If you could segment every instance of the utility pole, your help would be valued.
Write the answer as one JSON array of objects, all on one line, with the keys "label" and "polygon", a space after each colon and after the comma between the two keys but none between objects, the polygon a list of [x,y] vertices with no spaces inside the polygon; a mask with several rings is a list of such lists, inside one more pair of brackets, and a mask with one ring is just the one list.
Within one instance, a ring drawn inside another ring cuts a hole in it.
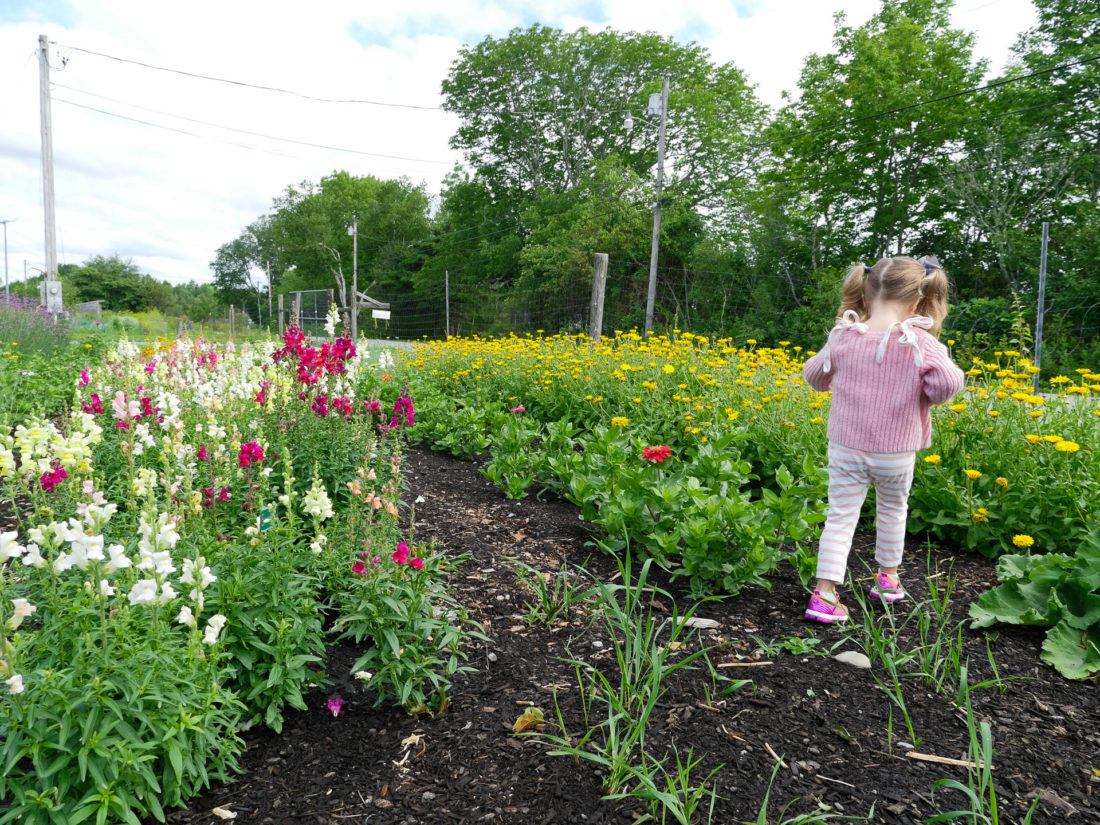
[{"label": "utility pole", "polygon": [[358,302],[357,280],[358,258],[358,246],[357,215],[353,215],[353,222],[348,234],[352,235],[353,241],[353,253],[352,296],[350,306],[351,330],[351,334],[353,345],[358,341],[357,330]]},{"label": "utility pole", "polygon": [[[1049,234],[1049,222],[1043,222],[1042,226],[1037,315],[1035,334],[1035,354],[1034,365],[1037,370],[1041,368],[1043,329],[1045,302],[1047,259]],[[1040,379],[1040,372],[1035,372],[1033,378],[1033,394],[1037,395],[1039,391]]]},{"label": "utility pole", "polygon": [[[661,221],[661,196],[662,192],[668,104],[669,80],[666,76],[663,82],[659,105],[660,115],[658,146],[656,189],[649,278],[644,331],[646,338],[652,333],[657,276],[657,268],[659,237]],[[651,97],[651,111],[653,102]]]},{"label": "utility pole", "polygon": [[0,221],[4,228],[4,269],[5,277],[4,281],[5,287],[5,296],[6,300],[10,301],[9,273],[8,272],[8,247],[7,224],[16,219],[5,219]]},{"label": "utility pole", "polygon": [[54,280],[58,278],[57,265],[53,163],[48,39],[46,35],[39,35],[41,137],[42,151],[45,239],[46,280]]}]

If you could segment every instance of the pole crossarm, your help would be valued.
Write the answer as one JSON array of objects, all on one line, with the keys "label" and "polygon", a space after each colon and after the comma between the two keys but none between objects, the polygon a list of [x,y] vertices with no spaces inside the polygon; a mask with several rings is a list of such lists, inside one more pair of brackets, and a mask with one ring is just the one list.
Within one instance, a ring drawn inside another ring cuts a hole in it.
[{"label": "pole crossarm", "polygon": [[380,309],[390,309],[390,304],[387,302],[381,302],[368,296],[361,292],[356,292],[357,302],[357,306],[361,308]]}]

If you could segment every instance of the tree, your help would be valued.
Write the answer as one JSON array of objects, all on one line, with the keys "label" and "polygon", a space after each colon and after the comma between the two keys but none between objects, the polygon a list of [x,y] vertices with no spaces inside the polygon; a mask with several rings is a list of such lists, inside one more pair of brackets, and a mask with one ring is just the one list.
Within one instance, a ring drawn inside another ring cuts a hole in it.
[{"label": "tree", "polygon": [[[657,152],[657,117],[641,117],[651,93],[659,92],[664,77],[671,78],[666,156],[671,159],[667,197],[695,206],[704,203],[721,210],[742,191],[758,152],[748,148],[767,114],[741,71],[731,64],[715,65],[705,48],[650,34],[579,30],[569,33],[536,24],[525,30],[515,29],[502,39],[488,37],[475,46],[462,49],[442,87],[446,109],[459,115],[461,122],[451,142],[459,150],[496,200],[526,203],[550,193],[582,190],[596,164],[615,155],[635,176],[650,177]],[[633,128],[624,127],[624,113],[634,113]]]},{"label": "tree", "polygon": [[342,171],[326,177],[318,184],[307,182],[289,187],[274,201],[270,224],[271,242],[283,271],[294,270],[296,282],[320,289],[335,288],[340,307],[350,306],[349,285],[352,274],[353,238],[348,234],[354,218],[358,221],[359,291],[377,290],[386,295],[409,289],[411,270],[416,260],[415,244],[429,235],[428,196],[422,187],[412,185],[407,179],[381,180],[372,176],[356,177]]},{"label": "tree", "polygon": [[797,98],[786,105],[769,131],[768,141],[780,164],[764,178],[772,183],[793,183],[805,192],[798,210],[808,217],[824,217],[823,235],[842,258],[874,258],[891,250],[905,254],[913,234],[941,217],[930,209],[933,194],[958,142],[960,124],[967,120],[974,101],[958,92],[977,87],[985,70],[984,62],[972,62],[973,35],[950,28],[951,0],[884,0],[881,10],[860,28],[848,27],[843,14],[837,14],[833,53],[808,57],[804,64]]}]

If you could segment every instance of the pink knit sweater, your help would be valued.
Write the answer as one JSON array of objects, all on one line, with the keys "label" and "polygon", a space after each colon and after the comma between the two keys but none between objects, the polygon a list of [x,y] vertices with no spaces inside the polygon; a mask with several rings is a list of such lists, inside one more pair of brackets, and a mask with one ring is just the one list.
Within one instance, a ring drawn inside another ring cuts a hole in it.
[{"label": "pink knit sweater", "polygon": [[917,324],[926,319],[912,319],[904,327],[894,326],[885,333],[866,331],[866,325],[839,323],[825,348],[804,363],[804,378],[817,391],[833,390],[827,430],[828,440],[849,448],[879,453],[909,452],[929,446],[931,437],[930,407],[946,402],[964,387],[964,373],[953,363],[945,346]]}]

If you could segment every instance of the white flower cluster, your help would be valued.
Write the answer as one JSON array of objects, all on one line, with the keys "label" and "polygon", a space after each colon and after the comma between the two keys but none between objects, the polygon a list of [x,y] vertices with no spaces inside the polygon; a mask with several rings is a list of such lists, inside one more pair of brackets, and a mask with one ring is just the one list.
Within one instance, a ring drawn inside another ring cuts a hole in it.
[{"label": "white flower cluster", "polygon": [[306,513],[316,520],[321,521],[328,519],[334,515],[331,501],[319,477],[315,475],[310,491],[306,494],[303,500],[303,507]]},{"label": "white flower cluster", "polygon": [[335,336],[337,323],[339,322],[339,311],[337,305],[332,303],[329,308],[324,326],[325,333],[331,338]]}]

